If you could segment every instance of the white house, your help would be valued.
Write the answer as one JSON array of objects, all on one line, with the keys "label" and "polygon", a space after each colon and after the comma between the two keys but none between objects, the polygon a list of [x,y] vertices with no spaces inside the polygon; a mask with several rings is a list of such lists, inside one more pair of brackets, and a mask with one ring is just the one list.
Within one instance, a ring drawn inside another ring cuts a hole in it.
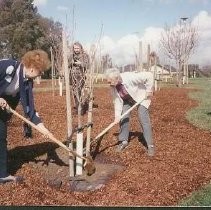
[{"label": "white house", "polygon": [[154,73],[155,71],[156,76],[155,74],[155,79],[160,80],[165,80],[167,82],[168,80],[172,80],[173,77],[176,73],[176,69],[173,67],[169,68],[171,67],[167,68],[166,66],[162,66],[158,64],[156,65],[151,66],[150,70]]},{"label": "white house", "polygon": [[153,72],[156,71],[157,74],[160,75],[170,75],[170,71],[166,69],[167,68],[160,66],[162,65],[153,65],[150,70]]}]

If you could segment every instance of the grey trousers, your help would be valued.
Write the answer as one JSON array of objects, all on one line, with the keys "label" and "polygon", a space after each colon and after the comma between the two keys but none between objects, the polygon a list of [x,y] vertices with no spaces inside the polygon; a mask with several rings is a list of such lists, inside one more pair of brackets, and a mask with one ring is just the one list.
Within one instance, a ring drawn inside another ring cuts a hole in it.
[{"label": "grey trousers", "polygon": [[[141,105],[139,105],[138,108],[138,115],[139,121],[143,129],[143,135],[147,144],[147,146],[152,145],[153,145],[152,133],[152,129],[149,114],[149,112],[147,108]],[[130,113],[124,117],[120,122],[120,128],[119,137],[119,141],[128,141],[129,133],[129,123]],[[122,114],[126,112],[132,105],[128,103],[124,103],[123,108]]]}]

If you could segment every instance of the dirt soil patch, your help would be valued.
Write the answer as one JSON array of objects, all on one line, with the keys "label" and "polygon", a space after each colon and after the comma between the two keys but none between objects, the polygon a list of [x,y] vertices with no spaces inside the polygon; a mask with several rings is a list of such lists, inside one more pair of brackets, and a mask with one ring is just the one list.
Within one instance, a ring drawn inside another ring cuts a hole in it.
[{"label": "dirt soil patch", "polygon": [[[34,138],[31,140],[23,139],[21,121],[14,116],[9,124],[8,133],[9,163],[11,173],[24,176],[25,180],[23,184],[6,183],[0,186],[0,205],[52,205],[109,206],[163,206],[176,205],[180,200],[207,183],[211,181],[211,155],[210,151],[211,145],[210,131],[205,131],[195,127],[188,122],[185,117],[187,111],[198,104],[187,97],[189,90],[173,88],[171,89],[163,89],[155,93],[150,111],[153,128],[153,135],[156,149],[154,158],[149,158],[142,143],[142,132],[136,115],[136,111],[133,111],[131,121],[131,129],[129,146],[123,152],[119,153],[115,151],[117,140],[118,130],[118,126],[115,127],[104,137],[99,145],[92,148],[96,163],[101,165],[99,169],[98,184],[94,190],[84,191],[71,191],[66,171],[69,169],[65,160],[66,156],[66,152],[59,148],[53,142],[44,140],[40,134],[34,131]],[[56,137],[62,141],[66,141],[66,117],[65,96],[61,97],[57,95],[53,97],[51,93],[44,92],[35,94],[36,107],[46,126],[54,133]],[[104,128],[113,121],[113,106],[108,88],[97,88],[95,91],[95,103],[99,105],[94,111],[93,121],[94,125],[92,135],[93,138]],[[99,180],[103,175],[99,173],[105,169],[104,165],[108,166],[106,169],[108,173],[109,165],[118,166],[107,177],[106,182],[102,184]],[[57,188],[50,185],[49,181],[53,180],[57,184]],[[76,126],[77,118],[73,117],[74,126]],[[16,110],[21,113],[20,107]],[[76,187],[80,185],[79,181],[76,185]],[[64,182],[60,185],[61,179]],[[88,116],[84,116],[85,121]],[[64,183],[66,178],[67,184]]]}]

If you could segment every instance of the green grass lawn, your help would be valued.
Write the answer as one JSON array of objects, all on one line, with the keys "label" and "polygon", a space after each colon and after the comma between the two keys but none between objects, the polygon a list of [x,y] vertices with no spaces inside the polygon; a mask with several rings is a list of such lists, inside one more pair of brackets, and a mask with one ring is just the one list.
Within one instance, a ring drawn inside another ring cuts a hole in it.
[{"label": "green grass lawn", "polygon": [[187,119],[194,125],[203,129],[210,130],[211,132],[211,78],[199,78],[201,79],[192,80],[191,82],[191,86],[196,88],[200,90],[196,91],[194,91],[189,94],[190,98],[191,98],[198,101],[199,102],[199,106],[191,110],[187,113]]},{"label": "green grass lawn", "polygon": [[180,202],[179,206],[211,206],[211,184],[208,185],[204,187],[200,190],[192,193],[189,197]]},{"label": "green grass lawn", "polygon": [[[193,91],[189,94],[190,98],[191,98],[198,101],[198,106],[189,111],[186,116],[190,123],[191,123],[200,128],[211,131],[211,78],[200,78],[198,79],[190,80],[190,85],[189,83],[188,88],[194,88],[198,89],[197,91]],[[211,206],[211,184],[205,186],[200,190],[192,193],[189,197],[181,201],[178,205],[181,206]]]}]

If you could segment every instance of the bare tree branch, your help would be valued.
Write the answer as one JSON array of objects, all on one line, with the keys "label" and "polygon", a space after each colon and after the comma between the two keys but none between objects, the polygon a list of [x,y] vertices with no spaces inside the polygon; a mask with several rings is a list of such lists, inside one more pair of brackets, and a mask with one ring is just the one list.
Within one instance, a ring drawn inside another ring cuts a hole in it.
[{"label": "bare tree branch", "polygon": [[196,48],[198,40],[198,31],[196,27],[192,26],[190,22],[185,21],[181,22],[175,26],[171,28],[170,29],[167,25],[165,28],[165,32],[161,34],[161,38],[160,42],[163,53],[168,57],[173,60],[175,60],[178,65],[178,84],[180,84],[180,80],[182,71],[182,66],[183,66],[185,62],[187,62],[190,57],[194,52],[195,47]]}]

